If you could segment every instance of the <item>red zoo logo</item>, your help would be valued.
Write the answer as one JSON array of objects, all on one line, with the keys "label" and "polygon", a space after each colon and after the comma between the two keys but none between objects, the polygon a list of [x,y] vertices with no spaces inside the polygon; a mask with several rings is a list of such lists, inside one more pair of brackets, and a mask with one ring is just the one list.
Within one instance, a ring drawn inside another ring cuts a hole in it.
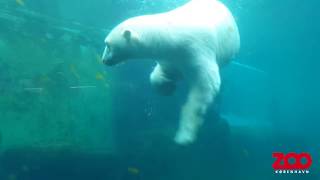
[{"label": "red zoo logo", "polygon": [[278,152],[276,152],[272,154],[272,157],[276,159],[272,166],[275,170],[302,170],[310,168],[310,167],[312,164],[312,159],[309,153],[297,153],[291,152],[286,154]]}]

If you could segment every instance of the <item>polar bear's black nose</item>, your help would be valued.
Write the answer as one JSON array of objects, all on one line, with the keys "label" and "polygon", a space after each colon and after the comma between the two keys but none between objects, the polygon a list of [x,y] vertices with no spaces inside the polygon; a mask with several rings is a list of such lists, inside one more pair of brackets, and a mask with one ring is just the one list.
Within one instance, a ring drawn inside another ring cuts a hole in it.
[{"label": "polar bear's black nose", "polygon": [[104,53],[102,57],[102,60],[103,64],[110,66],[114,65],[115,63],[116,65],[116,62],[113,57],[111,53],[108,54]]},{"label": "polar bear's black nose", "polygon": [[106,60],[108,59],[103,59],[102,63],[103,61],[103,64],[108,65],[112,64],[109,62],[111,61]]},{"label": "polar bear's black nose", "polygon": [[107,60],[109,59],[104,59],[102,60],[103,64],[104,64],[108,66],[112,66],[118,63],[115,62],[117,61]]}]

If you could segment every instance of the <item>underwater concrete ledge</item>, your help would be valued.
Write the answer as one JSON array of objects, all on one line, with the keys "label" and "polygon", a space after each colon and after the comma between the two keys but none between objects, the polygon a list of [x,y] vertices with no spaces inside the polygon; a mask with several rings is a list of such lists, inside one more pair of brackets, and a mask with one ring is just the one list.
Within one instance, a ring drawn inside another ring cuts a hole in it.
[{"label": "underwater concrete ledge", "polygon": [[[285,151],[289,148],[294,151],[307,146],[299,141],[299,138],[273,132],[270,130],[258,131],[251,128],[242,128],[230,126],[225,121],[221,121],[211,124],[206,124],[212,128],[204,128],[200,134],[197,142],[190,146],[179,146],[170,141],[166,138],[159,138],[155,141],[149,140],[154,137],[142,137],[147,141],[152,141],[147,145],[142,145],[146,143],[138,139],[134,139],[130,142],[132,146],[125,151],[119,152],[116,154],[109,154],[98,152],[81,152],[72,150],[60,149],[19,148],[6,150],[0,157],[0,179],[9,180],[15,179],[24,180],[68,180],[72,179],[95,180],[105,179],[116,180],[174,180],[178,179],[189,180],[199,179],[200,180],[209,180],[215,177],[226,180],[235,180],[244,179],[253,180],[263,176],[266,179],[293,180],[301,178],[301,176],[279,176],[274,173],[272,167],[273,160],[272,153],[276,150]],[[319,178],[314,169],[311,169],[312,174],[302,177],[302,179],[309,180],[313,180]],[[211,125],[215,125],[213,129]]]},{"label": "underwater concrete ledge", "polygon": [[63,150],[58,150],[54,151],[50,150],[32,149],[10,149],[0,155],[0,179],[5,180],[17,179],[24,180],[39,180],[44,179],[48,180],[81,179],[113,179],[115,180],[120,179],[123,174],[127,169],[123,161],[117,157],[101,153],[88,153]]}]

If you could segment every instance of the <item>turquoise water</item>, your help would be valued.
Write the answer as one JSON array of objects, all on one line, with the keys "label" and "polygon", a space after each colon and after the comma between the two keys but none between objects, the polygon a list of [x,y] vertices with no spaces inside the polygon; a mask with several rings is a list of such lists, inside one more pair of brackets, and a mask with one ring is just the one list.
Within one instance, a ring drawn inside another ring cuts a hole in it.
[{"label": "turquoise water", "polygon": [[[216,104],[211,106],[196,143],[186,147],[177,146],[172,140],[178,124],[179,112],[186,95],[186,87],[182,82],[173,97],[163,97],[156,94],[149,84],[149,75],[155,63],[145,61],[130,62],[115,68],[105,67],[101,62],[101,55],[104,47],[103,38],[115,25],[128,18],[133,16],[167,11],[184,4],[186,0],[94,0],[70,1],[2,0],[0,6],[0,179],[7,180],[79,179],[84,180],[177,180],[206,180],[217,179],[221,180],[298,179],[316,180],[320,178],[319,109],[320,111],[319,50],[320,14],[319,10],[320,3],[315,0],[304,1],[292,0],[275,1],[259,0],[223,0],[233,13],[238,24],[241,37],[241,50],[234,62],[222,70],[223,85]],[[272,156],[272,152],[307,152],[312,156],[313,162],[309,174],[275,174],[272,165],[275,160]]]}]

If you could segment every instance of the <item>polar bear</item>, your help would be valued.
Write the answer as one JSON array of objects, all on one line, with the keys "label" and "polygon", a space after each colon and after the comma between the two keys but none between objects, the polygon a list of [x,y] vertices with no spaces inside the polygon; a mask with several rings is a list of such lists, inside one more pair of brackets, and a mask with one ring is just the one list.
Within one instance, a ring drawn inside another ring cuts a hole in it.
[{"label": "polar bear", "polygon": [[232,15],[226,6],[217,0],[191,0],[184,5],[168,12],[157,14],[134,17],[124,21],[114,28],[107,36],[105,40],[106,46],[102,57],[103,63],[109,66],[115,65],[130,59],[152,59],[156,61],[156,65],[150,76],[151,84],[162,94],[169,95],[175,90],[176,82],[182,80],[187,81],[189,85],[189,91],[187,99],[181,110],[179,127],[174,138],[175,142],[182,145],[190,144],[196,140],[197,133],[204,121],[204,116],[209,106],[214,100],[219,91],[221,82],[219,69],[230,61],[240,49],[240,38],[237,25]]}]

